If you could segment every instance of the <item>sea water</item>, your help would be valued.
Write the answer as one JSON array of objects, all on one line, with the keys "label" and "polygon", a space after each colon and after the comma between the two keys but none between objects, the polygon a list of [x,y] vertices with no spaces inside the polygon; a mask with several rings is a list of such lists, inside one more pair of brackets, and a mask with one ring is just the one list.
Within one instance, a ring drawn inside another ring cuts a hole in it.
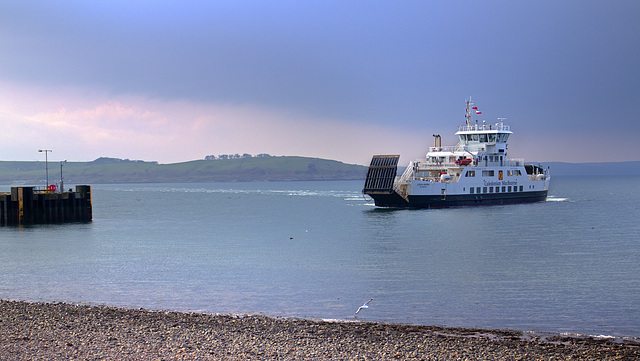
[{"label": "sea water", "polygon": [[[147,309],[371,321],[467,327],[492,328],[640,337],[640,177],[553,177],[548,201],[532,204],[441,209],[397,210],[377,208],[361,194],[363,181],[176,184],[92,185],[94,222],[88,223],[0,228],[0,299],[98,304]],[[357,308],[372,297],[369,307],[355,316]]]}]

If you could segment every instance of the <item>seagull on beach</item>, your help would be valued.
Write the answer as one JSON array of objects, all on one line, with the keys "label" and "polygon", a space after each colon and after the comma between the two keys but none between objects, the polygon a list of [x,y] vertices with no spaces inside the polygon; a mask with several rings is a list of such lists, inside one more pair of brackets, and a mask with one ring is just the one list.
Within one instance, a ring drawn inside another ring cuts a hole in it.
[{"label": "seagull on beach", "polygon": [[366,302],[361,306],[359,307],[355,313],[356,315],[363,309],[369,308],[368,304],[374,299],[372,298]]}]

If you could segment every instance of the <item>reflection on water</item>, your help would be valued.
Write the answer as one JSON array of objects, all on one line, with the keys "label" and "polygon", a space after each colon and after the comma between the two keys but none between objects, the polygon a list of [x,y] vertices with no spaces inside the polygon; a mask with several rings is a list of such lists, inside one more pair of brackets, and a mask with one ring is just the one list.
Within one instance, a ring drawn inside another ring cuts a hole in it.
[{"label": "reflection on water", "polygon": [[640,294],[639,195],[622,191],[638,183],[636,178],[614,180],[607,194],[594,193],[598,181],[555,177],[549,201],[534,204],[428,210],[377,209],[360,194],[361,182],[324,182],[116,185],[93,185],[94,222],[87,224],[48,225],[0,229],[0,298],[99,303],[108,305],[222,313],[264,313],[270,315],[346,319],[353,319],[356,308],[372,297],[371,307],[358,313],[358,319],[409,323],[640,336],[640,309],[636,301]]}]

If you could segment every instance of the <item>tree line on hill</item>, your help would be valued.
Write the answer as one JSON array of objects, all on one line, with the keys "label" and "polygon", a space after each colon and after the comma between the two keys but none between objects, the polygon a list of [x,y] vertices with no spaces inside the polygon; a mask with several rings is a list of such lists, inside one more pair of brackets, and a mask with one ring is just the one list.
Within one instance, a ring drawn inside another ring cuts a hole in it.
[{"label": "tree line on hill", "polygon": [[158,164],[158,162],[156,161],[151,161],[135,160],[125,159],[106,157],[100,157],[91,162],[91,163],[96,164],[100,164],[121,163],[143,163]]},{"label": "tree line on hill", "polygon": [[[208,155],[203,158],[206,160],[221,160],[230,159],[251,158],[255,156],[247,153],[245,153],[241,155],[236,153],[237,154],[222,154],[215,156],[217,155]],[[256,155],[255,157],[259,158],[267,157],[271,157],[271,155],[264,153],[263,153]]]}]

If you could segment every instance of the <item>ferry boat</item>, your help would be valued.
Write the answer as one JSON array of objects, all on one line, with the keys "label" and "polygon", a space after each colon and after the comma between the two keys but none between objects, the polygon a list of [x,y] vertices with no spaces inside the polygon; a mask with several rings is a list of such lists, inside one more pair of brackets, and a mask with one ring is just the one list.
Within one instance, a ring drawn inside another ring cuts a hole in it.
[{"label": "ferry boat", "polygon": [[478,120],[473,121],[474,116],[481,114],[470,100],[466,100],[466,123],[458,128],[457,134],[459,141],[455,146],[442,147],[440,135],[434,135],[434,146],[429,148],[425,159],[411,161],[401,176],[397,177],[397,166],[400,155],[374,155],[371,161],[364,187],[363,193],[373,198],[376,206],[402,208],[439,208],[446,207],[525,203],[542,201],[546,200],[550,179],[549,170],[533,164],[525,164],[524,159],[508,159],[507,154],[507,142],[512,132],[500,117],[495,124],[478,123]]}]

